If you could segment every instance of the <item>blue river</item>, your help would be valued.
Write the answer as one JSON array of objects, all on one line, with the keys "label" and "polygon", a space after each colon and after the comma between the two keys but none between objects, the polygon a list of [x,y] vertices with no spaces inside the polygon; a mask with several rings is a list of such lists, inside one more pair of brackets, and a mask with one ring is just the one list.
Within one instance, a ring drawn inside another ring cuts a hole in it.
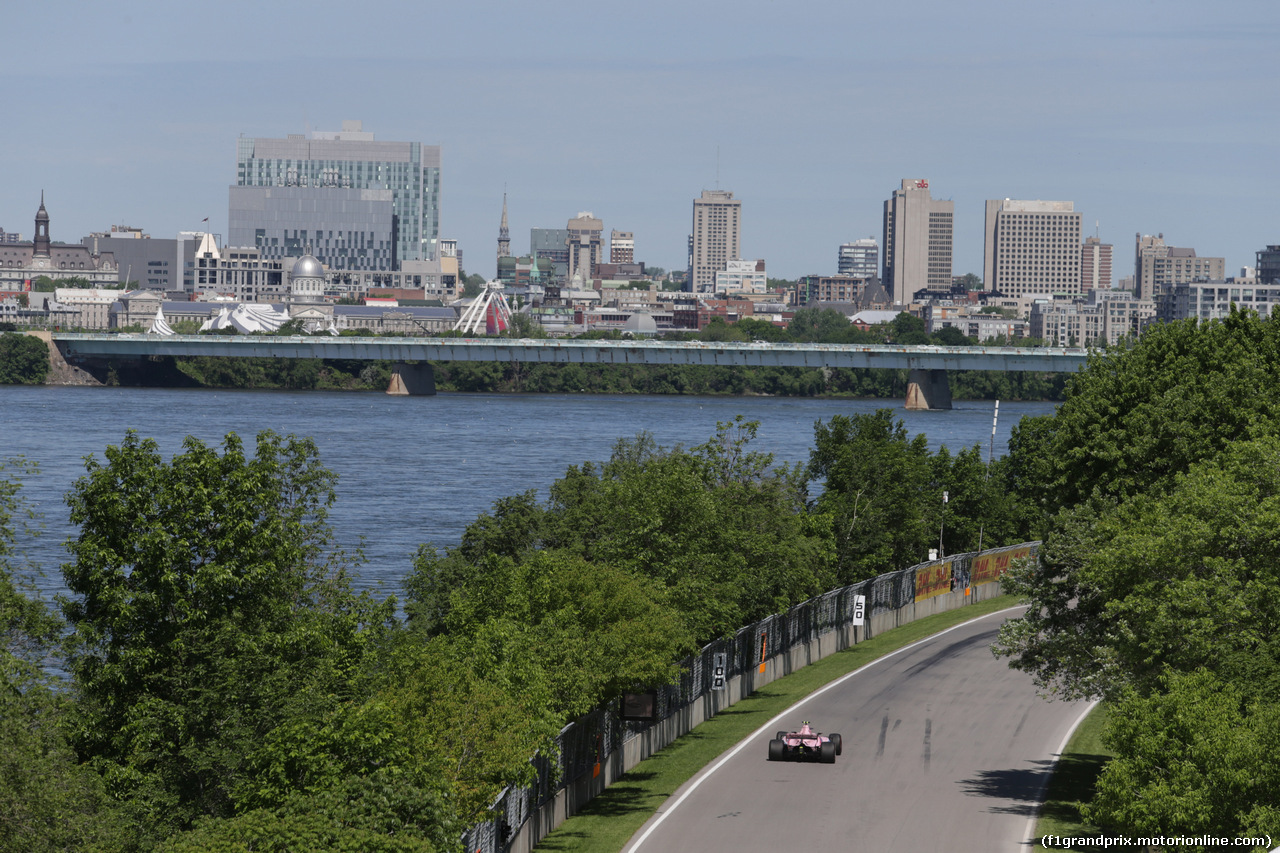
[{"label": "blue river", "polygon": [[5,438],[4,460],[22,457],[38,466],[36,475],[21,477],[23,498],[38,515],[38,536],[21,538],[11,564],[33,577],[45,597],[62,591],[60,566],[67,558],[64,543],[75,534],[63,499],[83,473],[85,457],[101,458],[106,446],[120,443],[130,429],[155,440],[166,457],[178,451],[188,434],[216,446],[230,431],[241,435],[251,450],[253,436],[264,429],[314,438],[324,464],[338,474],[338,498],[330,518],[341,547],[362,550],[366,560],[355,573],[356,586],[396,594],[419,544],[456,545],[465,527],[501,497],[535,488],[542,497],[570,465],[607,459],[615,442],[647,430],[662,446],[701,444],[714,434],[717,424],[741,415],[760,424],[754,449],[774,454],[777,463],[805,463],[811,447],[815,422],[889,407],[912,435],[924,433],[932,449],[980,446],[985,453],[1004,454],[1012,426],[1023,416],[1053,413],[1053,403],[1002,403],[993,442],[993,402],[957,401],[951,411],[910,412],[898,401],[788,398],[589,395],[442,394],[432,397],[393,397],[376,393],[287,392],[6,386],[0,389],[0,420]]}]

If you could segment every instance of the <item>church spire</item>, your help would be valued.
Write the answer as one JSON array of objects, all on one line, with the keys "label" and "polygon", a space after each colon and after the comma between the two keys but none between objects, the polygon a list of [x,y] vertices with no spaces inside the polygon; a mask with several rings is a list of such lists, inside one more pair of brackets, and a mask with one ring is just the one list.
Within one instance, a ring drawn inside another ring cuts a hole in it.
[{"label": "church spire", "polygon": [[498,241],[497,256],[499,259],[505,257],[510,257],[510,250],[509,245],[510,241],[509,234],[507,206],[507,199],[505,191],[504,193],[502,214]]},{"label": "church spire", "polygon": [[39,256],[50,256],[49,216],[45,207],[42,189],[40,206],[35,218],[35,233],[33,247],[33,254]]}]

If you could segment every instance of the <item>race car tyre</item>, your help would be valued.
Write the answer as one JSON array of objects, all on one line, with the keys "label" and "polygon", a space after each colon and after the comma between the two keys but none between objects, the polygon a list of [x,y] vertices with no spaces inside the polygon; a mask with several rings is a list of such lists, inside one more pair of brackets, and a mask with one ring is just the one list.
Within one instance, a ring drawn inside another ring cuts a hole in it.
[{"label": "race car tyre", "polygon": [[780,730],[775,734],[775,738],[779,740],[783,739],[787,736],[788,732],[784,730]]},{"label": "race car tyre", "polygon": [[785,743],[780,739],[774,739],[769,742],[768,757],[769,760],[774,761],[783,760],[785,755]]},{"label": "race car tyre", "polygon": [[841,735],[837,733],[829,734],[829,741],[835,745],[835,754],[838,756],[842,754],[842,739]]},{"label": "race car tyre", "polygon": [[836,749],[835,744],[829,741],[822,744],[821,748],[820,757],[820,762],[830,764],[835,762],[836,754]]}]

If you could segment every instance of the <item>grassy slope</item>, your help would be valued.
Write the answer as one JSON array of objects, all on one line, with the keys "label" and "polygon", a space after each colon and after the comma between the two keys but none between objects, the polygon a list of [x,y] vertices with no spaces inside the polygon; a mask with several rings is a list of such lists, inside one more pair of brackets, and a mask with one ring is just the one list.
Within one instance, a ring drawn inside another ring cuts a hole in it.
[{"label": "grassy slope", "polygon": [[679,786],[777,714],[820,687],[884,655],[944,629],[979,616],[1017,605],[1012,597],[1003,596],[913,622],[828,657],[768,685],[709,720],[639,765],[555,830],[535,848],[539,851],[574,851],[578,853],[618,853],[642,825]]}]

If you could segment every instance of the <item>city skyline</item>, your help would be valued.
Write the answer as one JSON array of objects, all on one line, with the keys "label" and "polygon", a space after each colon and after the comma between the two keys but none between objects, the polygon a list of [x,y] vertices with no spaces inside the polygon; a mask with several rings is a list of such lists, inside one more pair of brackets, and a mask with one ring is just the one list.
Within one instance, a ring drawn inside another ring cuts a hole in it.
[{"label": "city skyline", "polygon": [[[670,269],[684,269],[691,199],[710,189],[730,190],[743,204],[742,254],[766,260],[772,278],[834,272],[839,245],[881,232],[882,205],[903,178],[928,175],[934,197],[955,205],[953,274],[982,273],[984,203],[989,199],[1071,200],[1082,216],[1082,233],[1117,247],[1114,281],[1131,274],[1130,236],[1163,233],[1170,244],[1225,258],[1228,276],[1280,237],[1269,204],[1276,178],[1269,144],[1279,123],[1266,60],[1280,24],[1280,9],[1248,0],[1213,9],[1183,1],[1130,9],[1091,1],[1060,10],[990,0],[965,6],[917,1],[888,8],[842,8],[805,1],[783,10],[766,1],[605,7],[588,20],[544,9],[492,3],[433,10],[372,1],[356,18],[347,6],[329,2],[259,6],[235,0],[215,11],[175,6],[74,6],[58,13],[58,43],[22,38],[0,60],[15,106],[0,200],[0,227],[26,236],[43,188],[57,241],[73,242],[114,225],[138,226],[159,239],[207,226],[228,238],[227,188],[236,182],[236,140],[340,129],[344,120],[358,120],[380,140],[415,140],[442,147],[440,237],[458,240],[468,272],[491,276],[503,194],[507,193],[514,254],[524,254],[529,228],[555,228],[584,209],[634,237],[636,260]],[[46,30],[50,13],[20,5],[8,17],[16,32]],[[561,110],[570,120],[526,121],[541,110]]]}]

